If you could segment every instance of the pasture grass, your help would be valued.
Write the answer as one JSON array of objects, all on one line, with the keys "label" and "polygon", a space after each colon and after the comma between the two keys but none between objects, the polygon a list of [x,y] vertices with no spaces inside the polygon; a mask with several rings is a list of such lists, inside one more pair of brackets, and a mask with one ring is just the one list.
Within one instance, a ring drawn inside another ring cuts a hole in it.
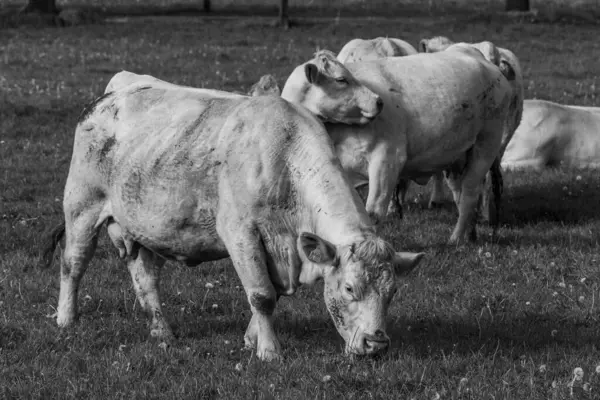
[{"label": "pasture grass", "polygon": [[[489,227],[480,227],[478,244],[455,247],[445,245],[457,216],[451,203],[441,210],[425,210],[428,190],[414,185],[408,197],[413,203],[402,221],[390,221],[381,231],[399,249],[427,252],[426,260],[402,282],[389,314],[389,331],[393,341],[391,351],[375,359],[345,357],[341,341],[322,302],[322,286],[304,287],[293,297],[280,299],[276,313],[276,329],[284,349],[284,364],[258,362],[252,352],[242,350],[243,334],[251,316],[242,288],[229,260],[207,263],[193,269],[169,262],[163,272],[162,299],[178,340],[169,347],[149,340],[145,318],[135,300],[128,271],[103,232],[95,257],[82,283],[79,300],[81,317],[78,324],[61,332],[53,319],[59,290],[58,264],[45,271],[35,267],[45,231],[61,221],[62,192],[69,166],[75,123],[84,105],[102,93],[111,76],[122,69],[151,75],[179,84],[245,92],[263,73],[273,73],[282,85],[294,66],[306,61],[318,47],[336,51],[351,38],[385,35],[404,38],[415,44],[423,37],[444,34],[458,41],[491,40],[519,55],[526,79],[526,98],[538,97],[568,104],[598,106],[600,42],[593,27],[515,23],[494,20],[440,16],[385,22],[306,22],[286,32],[255,20],[133,20],[129,23],[66,28],[13,29],[0,31],[0,398],[179,399],[536,399],[599,398],[600,386],[598,340],[600,200],[600,178],[595,170],[505,173],[504,224],[494,240]],[[572,381],[575,367],[585,370],[583,380]]]}]

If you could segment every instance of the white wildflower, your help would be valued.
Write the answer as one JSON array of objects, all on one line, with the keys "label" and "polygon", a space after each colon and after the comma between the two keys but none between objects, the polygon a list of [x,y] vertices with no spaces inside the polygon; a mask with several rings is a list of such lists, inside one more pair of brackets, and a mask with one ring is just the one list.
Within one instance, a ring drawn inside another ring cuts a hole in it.
[{"label": "white wildflower", "polygon": [[580,279],[580,283],[583,283],[581,284],[585,283],[586,279],[585,277],[584,277]]},{"label": "white wildflower", "polygon": [[566,284],[563,282],[559,282],[557,285],[557,286],[562,288],[566,288]]},{"label": "white wildflower", "polygon": [[557,335],[558,331],[555,329],[551,331],[551,336],[554,337]]},{"label": "white wildflower", "polygon": [[573,372],[574,378],[574,380],[582,380],[584,376],[584,372],[582,368],[578,367],[576,367]]},{"label": "white wildflower", "polygon": [[539,372],[541,373],[545,373],[547,369],[546,365],[545,364],[541,364],[539,367]]},{"label": "white wildflower", "polygon": [[212,308],[215,309],[219,308],[218,307],[218,305],[216,304],[212,304]]},{"label": "white wildflower", "polygon": [[164,350],[166,350],[168,346],[169,345],[165,342],[161,342],[158,346],[160,348]]},{"label": "white wildflower", "polygon": [[597,365],[595,369],[595,372],[598,374],[600,374],[600,365]]},{"label": "white wildflower", "polygon": [[591,389],[590,385],[588,384],[590,383],[584,383],[583,388],[584,391],[589,392]]},{"label": "white wildflower", "polygon": [[239,372],[243,370],[243,367],[241,363],[237,363],[235,366],[235,370]]},{"label": "white wildflower", "polygon": [[229,345],[230,343],[230,341],[229,340],[225,340],[224,343],[225,345]]},{"label": "white wildflower", "polygon": [[205,284],[205,288],[207,289],[211,289],[215,287],[214,286],[212,283],[208,282]]},{"label": "white wildflower", "polygon": [[583,296],[579,296],[578,301],[581,303],[583,303],[585,299],[585,297]]},{"label": "white wildflower", "polygon": [[576,177],[576,181],[581,181],[582,180],[582,176],[581,175],[577,175]]},{"label": "white wildflower", "polygon": [[552,295],[554,297],[558,296],[558,292],[554,291]]},{"label": "white wildflower", "polygon": [[325,375],[324,377],[323,375],[322,382],[326,383],[330,381],[331,381],[332,377],[329,375]]},{"label": "white wildflower", "polygon": [[490,252],[486,252],[485,255],[486,258],[491,258],[491,256],[492,256]]},{"label": "white wildflower", "polygon": [[528,306],[531,304],[528,300],[525,304]]}]

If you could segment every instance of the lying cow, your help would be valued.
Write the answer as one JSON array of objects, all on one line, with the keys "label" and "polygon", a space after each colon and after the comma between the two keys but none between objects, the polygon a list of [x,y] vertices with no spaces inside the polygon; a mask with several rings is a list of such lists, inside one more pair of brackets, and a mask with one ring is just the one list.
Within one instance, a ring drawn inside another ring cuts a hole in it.
[{"label": "lying cow", "polygon": [[548,101],[540,100],[525,100],[522,121],[512,139],[508,144],[502,160],[502,167],[508,169],[534,168],[539,170],[546,167],[563,165],[573,167],[579,167],[600,168],[600,108],[563,105]]},{"label": "lying cow", "polygon": [[[497,65],[510,82],[512,89],[511,107],[510,116],[506,123],[502,139],[502,143],[497,160],[492,166],[490,173],[501,177],[500,160],[507,146],[520,123],[523,111],[524,89],[522,69],[519,61],[515,54],[508,49],[497,47],[492,43],[488,41],[476,43],[466,43],[462,42],[456,43],[445,37],[439,36],[429,39],[422,39],[419,43],[419,52],[428,53],[433,53],[446,50],[457,50],[465,52],[474,51],[473,55],[478,56],[480,52],[490,62]],[[443,201],[443,176],[441,172],[434,175],[434,184],[429,204],[430,209]],[[490,219],[490,199],[486,189],[483,193],[481,213],[484,219]],[[401,183],[399,190],[399,202],[403,202],[408,186],[408,181]],[[489,182],[489,178],[485,181]]]},{"label": "lying cow", "polygon": [[[256,348],[258,357],[267,361],[279,357],[280,345],[273,328],[273,314],[279,295],[292,295],[300,285],[323,279],[325,302],[336,327],[346,342],[346,352],[371,355],[387,348],[389,339],[385,332],[385,316],[397,286],[397,276],[414,268],[424,254],[397,252],[375,232],[374,226],[334,153],[333,145],[322,124],[304,109],[275,96],[250,97],[211,90],[193,89],[144,78],[102,96],[84,110],[77,125],[72,158],[63,200],[65,223],[55,229],[44,260],[49,260],[58,240],[64,235],[57,319],[59,327],[71,326],[77,315],[78,286],[95,250],[99,229],[105,223],[111,240],[127,262],[139,303],[151,317],[151,335],[163,340],[172,338],[172,332],[163,314],[159,292],[159,271],[167,260],[176,260],[192,266],[230,256],[244,287],[253,314],[245,335],[245,343]],[[378,98],[360,85],[354,86],[355,95],[343,107],[353,118],[378,108]],[[110,86],[117,89],[119,77]]]},{"label": "lying cow", "polygon": [[366,40],[364,39],[353,39],[343,46],[336,58],[344,64],[348,63],[373,60],[381,58],[399,56],[405,56],[417,54],[417,50],[409,43],[400,39],[379,37],[378,38]]},{"label": "lying cow", "polygon": [[[348,171],[355,188],[364,184],[370,185],[365,209],[379,219],[385,219],[394,190],[399,178],[419,179],[444,169],[452,169],[449,180],[459,212],[459,217],[449,242],[458,243],[466,238],[475,239],[474,213],[478,195],[481,191],[482,181],[499,151],[505,122],[509,115],[511,88],[507,80],[496,66],[488,62],[483,56],[475,57],[457,51],[388,58],[342,65],[330,51],[319,51],[311,61],[296,68],[289,77],[282,91],[282,97],[294,103],[301,104],[328,123],[326,127],[335,144],[337,153],[343,166]],[[344,100],[335,97],[358,83],[366,86],[381,96],[385,105],[381,114],[370,123],[360,126],[341,125],[335,118],[328,118],[328,110]]]}]

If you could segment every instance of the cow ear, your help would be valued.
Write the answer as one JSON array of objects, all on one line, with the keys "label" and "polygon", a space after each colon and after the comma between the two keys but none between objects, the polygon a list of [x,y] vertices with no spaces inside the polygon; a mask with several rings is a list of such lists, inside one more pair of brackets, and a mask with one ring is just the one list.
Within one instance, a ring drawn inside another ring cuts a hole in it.
[{"label": "cow ear", "polygon": [[309,83],[312,84],[316,83],[317,79],[318,79],[319,73],[318,67],[314,64],[310,63],[307,63],[304,67],[306,77]]},{"label": "cow ear", "polygon": [[515,71],[514,70],[510,64],[505,60],[501,60],[499,64],[500,71],[501,71],[508,81],[514,81],[516,77]]},{"label": "cow ear", "polygon": [[302,232],[299,238],[299,244],[302,251],[308,260],[317,264],[328,265],[332,265],[336,264],[336,249],[334,245],[314,234],[306,232]]},{"label": "cow ear", "polygon": [[400,275],[399,276],[407,274],[415,268],[424,257],[425,253],[398,252],[397,252],[396,251],[393,261],[394,266],[396,275]]},{"label": "cow ear", "polygon": [[421,53],[425,53],[427,52],[429,39],[421,39],[418,46],[418,51]]}]

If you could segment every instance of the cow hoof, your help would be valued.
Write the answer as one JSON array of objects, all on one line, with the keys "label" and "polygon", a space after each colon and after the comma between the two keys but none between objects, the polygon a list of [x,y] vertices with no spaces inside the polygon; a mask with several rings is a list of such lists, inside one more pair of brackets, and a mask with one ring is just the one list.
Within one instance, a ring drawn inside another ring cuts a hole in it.
[{"label": "cow hoof", "polygon": [[171,342],[175,341],[175,337],[171,331],[163,328],[155,328],[150,330],[150,337],[153,339],[162,341],[167,342]]},{"label": "cow hoof", "polygon": [[283,358],[280,353],[272,350],[265,350],[263,351],[257,351],[257,357],[261,360],[267,362],[282,362]]},{"label": "cow hoof", "polygon": [[55,315],[57,324],[60,328],[65,328],[70,326],[75,322],[76,318],[75,316],[71,316],[67,315],[67,316],[61,314],[57,312]]},{"label": "cow hoof", "polygon": [[443,202],[431,201],[428,206],[429,209],[438,209],[443,208]]}]

